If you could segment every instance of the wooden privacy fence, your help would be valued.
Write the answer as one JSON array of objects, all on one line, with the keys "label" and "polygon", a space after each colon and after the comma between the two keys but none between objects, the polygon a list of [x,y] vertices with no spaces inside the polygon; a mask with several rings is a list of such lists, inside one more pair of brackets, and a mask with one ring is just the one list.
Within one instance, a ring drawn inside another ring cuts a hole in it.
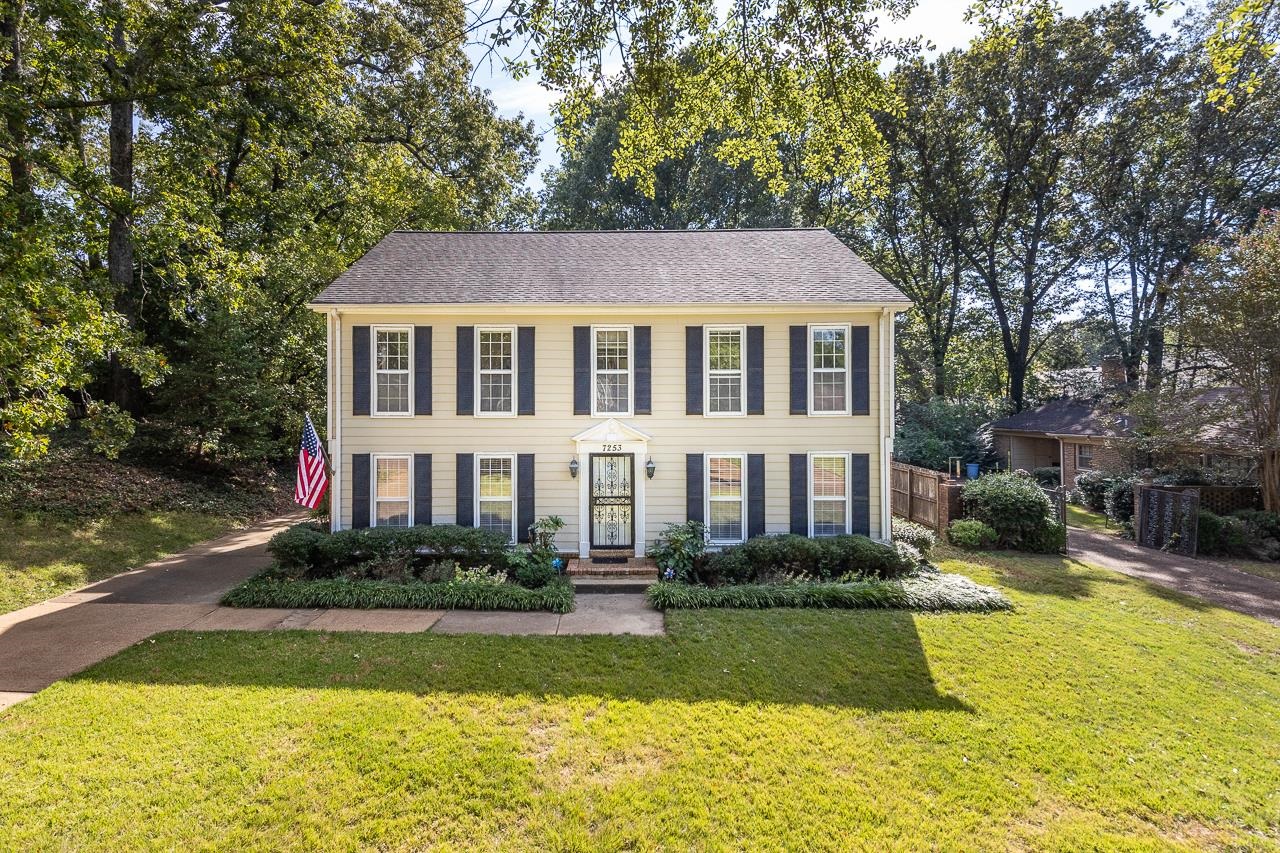
[{"label": "wooden privacy fence", "polygon": [[944,532],[952,519],[959,516],[959,481],[954,480],[945,473],[897,462],[891,462],[891,506],[894,515],[923,525],[940,533]]}]

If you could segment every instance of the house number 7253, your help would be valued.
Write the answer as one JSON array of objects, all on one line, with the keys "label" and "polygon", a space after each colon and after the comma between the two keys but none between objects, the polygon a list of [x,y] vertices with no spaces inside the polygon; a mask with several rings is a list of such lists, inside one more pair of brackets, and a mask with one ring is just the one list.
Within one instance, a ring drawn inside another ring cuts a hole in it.
[{"label": "house number 7253", "polygon": [[622,449],[622,444],[603,444],[603,452],[620,452]]}]

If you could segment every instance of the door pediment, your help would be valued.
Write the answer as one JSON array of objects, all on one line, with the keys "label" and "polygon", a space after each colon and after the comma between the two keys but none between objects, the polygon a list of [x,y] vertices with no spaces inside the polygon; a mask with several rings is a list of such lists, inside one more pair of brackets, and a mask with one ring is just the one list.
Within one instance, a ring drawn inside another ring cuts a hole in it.
[{"label": "door pediment", "polygon": [[644,432],[614,418],[610,418],[600,423],[596,424],[572,437],[573,441],[580,444],[586,443],[592,444],[646,442],[652,437]]}]

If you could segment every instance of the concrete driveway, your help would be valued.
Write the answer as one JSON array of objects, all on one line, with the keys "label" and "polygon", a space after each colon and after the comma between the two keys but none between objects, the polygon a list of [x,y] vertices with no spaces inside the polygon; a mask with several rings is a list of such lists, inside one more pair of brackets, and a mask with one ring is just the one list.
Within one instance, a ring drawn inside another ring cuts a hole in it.
[{"label": "concrete driveway", "polygon": [[1280,582],[1246,573],[1217,562],[1171,554],[1140,546],[1133,542],[1112,534],[1073,528],[1069,532],[1069,556],[1089,564],[1105,567],[1191,595],[1232,610],[1280,625]]}]

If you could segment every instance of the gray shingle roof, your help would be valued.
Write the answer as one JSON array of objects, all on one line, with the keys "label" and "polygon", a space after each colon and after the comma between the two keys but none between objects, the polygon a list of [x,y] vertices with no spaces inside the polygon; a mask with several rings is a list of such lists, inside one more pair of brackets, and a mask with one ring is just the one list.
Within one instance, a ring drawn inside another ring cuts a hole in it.
[{"label": "gray shingle roof", "polygon": [[392,232],[327,287],[311,304],[583,303],[670,304],[908,302],[907,298],[825,228],[697,231],[496,232]]},{"label": "gray shingle roof", "polygon": [[1093,436],[1113,436],[1118,432],[1127,433],[1127,416],[1114,416],[1097,401],[1077,398],[1064,398],[1051,401],[1035,409],[1031,409],[991,422],[993,430],[1044,433],[1050,435]]}]

